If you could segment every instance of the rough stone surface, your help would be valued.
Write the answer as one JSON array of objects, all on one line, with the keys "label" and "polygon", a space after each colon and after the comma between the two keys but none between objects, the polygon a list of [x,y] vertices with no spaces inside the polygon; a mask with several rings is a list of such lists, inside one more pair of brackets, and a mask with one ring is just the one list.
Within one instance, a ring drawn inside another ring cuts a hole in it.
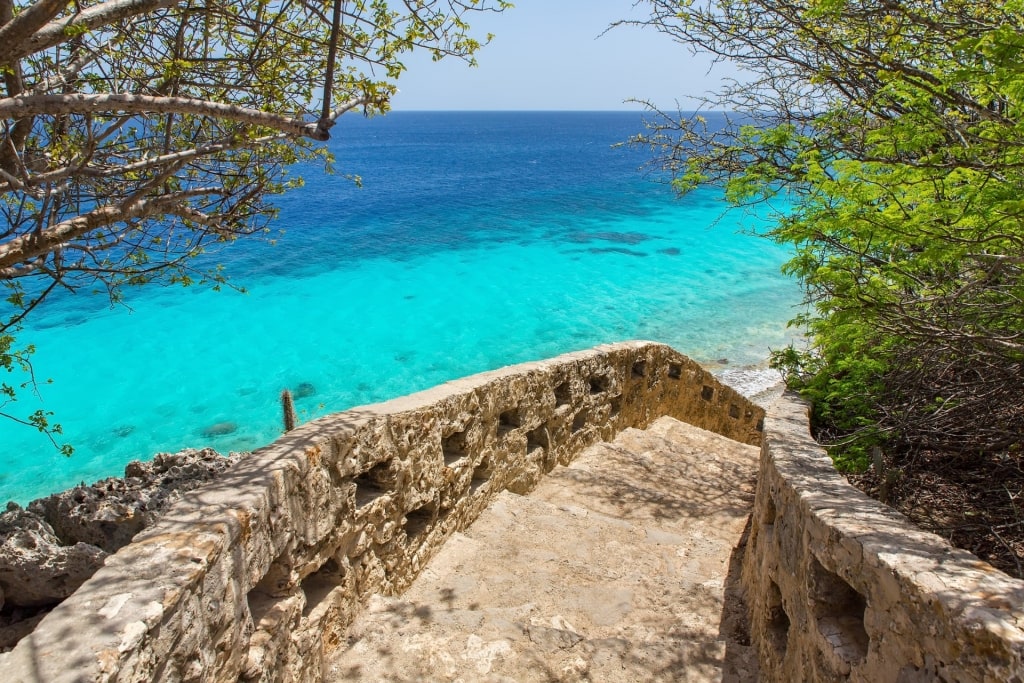
[{"label": "rough stone surface", "polygon": [[324,656],[340,647],[348,625],[373,594],[400,594],[453,533],[464,530],[500,492],[527,493],[558,464],[567,465],[588,446],[667,415],[746,443],[758,444],[764,411],[667,346],[645,342],[628,342],[481,374],[378,405],[362,407],[307,423],[243,460],[211,484],[188,493],[155,524],[107,559],[103,568],[45,618],[12,652],[0,656],[0,667],[10,681],[123,681],[154,680],[236,681],[322,680]]},{"label": "rough stone surface", "polygon": [[[625,668],[640,680],[689,680],[698,675],[745,675],[753,670],[731,655],[729,642],[742,643],[735,580],[739,556],[731,557],[723,600],[713,599],[723,578],[700,580],[692,594],[723,614],[714,639],[706,621],[676,611],[674,602],[643,602],[641,589],[673,571],[684,591],[693,584],[677,562],[700,555],[637,554],[633,563],[615,563],[615,545],[641,533],[651,546],[680,546],[681,529],[662,528],[650,500],[624,475],[614,497],[591,496],[586,506],[556,496],[522,499],[550,474],[571,479],[584,470],[567,466],[590,446],[668,416],[745,443],[762,445],[758,488],[741,575],[762,677],[765,681],[848,681],[878,683],[1024,681],[1024,584],[914,526],[845,483],[807,432],[806,409],[787,397],[776,403],[770,416],[668,346],[632,341],[474,376],[403,398],[326,417],[302,426],[236,464],[213,483],[185,494],[156,524],[137,535],[0,661],[4,683],[86,681],[321,681],[334,654],[347,647],[348,627],[371,599],[376,609],[408,587],[449,538],[464,545],[475,538],[468,525],[485,509],[506,510],[512,538],[517,520],[509,501],[523,504],[571,555],[559,569],[577,578],[576,597],[541,615],[522,609],[526,597],[515,579],[489,592],[519,595],[486,623],[488,630],[456,643],[469,671],[498,680],[508,652],[527,647],[565,679],[611,680]],[[704,478],[719,459],[694,452],[680,458],[691,471],[670,478],[682,494],[663,517],[691,515],[689,527],[702,528],[688,506],[694,497],[733,507],[743,492],[716,497]],[[554,546],[533,547],[529,563],[508,556],[504,573],[551,570]],[[586,535],[595,533],[610,565],[595,575],[596,561],[571,552]],[[471,604],[456,602],[488,581],[453,586],[451,620],[477,619]],[[656,635],[660,621],[629,620],[646,608],[682,625],[666,639]],[[641,452],[633,458],[653,483],[670,467]],[[478,544],[500,546],[511,536],[477,537]],[[610,582],[587,594],[590,579]],[[558,593],[540,588],[533,602]],[[605,635],[625,623],[626,636]],[[621,452],[597,451],[611,462]]]},{"label": "rough stone surface", "polygon": [[468,530],[455,534],[401,597],[375,596],[350,629],[346,645],[330,660],[325,681],[477,681],[633,683],[637,681],[747,682],[756,680],[756,661],[734,619],[743,609],[727,586],[738,584],[738,545],[753,502],[758,449],[664,417],[643,431],[628,429],[610,443],[593,445],[568,467],[555,470],[526,497],[502,492]]},{"label": "rough stone surface", "polygon": [[0,607],[37,607],[55,604],[69,596],[102,565],[107,553],[97,547],[84,543],[78,543],[68,546],[63,545],[51,528],[40,516],[30,511],[15,509],[0,514],[0,600]]},{"label": "rough stone surface", "polygon": [[63,544],[88,543],[111,553],[128,544],[135,535],[155,522],[161,513],[188,491],[192,490],[215,478],[241,457],[238,453],[226,457],[211,449],[184,449],[176,453],[159,453],[149,462],[132,461],[125,468],[125,476],[107,478],[89,486],[83,485],[31,502],[27,509],[46,520]]},{"label": "rough stone surface", "polygon": [[1024,679],[1024,585],[968,553],[954,548],[937,536],[919,530],[898,513],[859,492],[836,473],[827,455],[809,436],[806,405],[787,395],[771,408],[765,423],[757,496],[742,577],[751,616],[751,636],[758,649],[762,679],[790,683],[848,680],[855,683],[912,683],[930,681],[953,683],[1021,683]]},{"label": "rough stone surface", "polygon": [[0,651],[9,650],[43,618],[45,611],[67,598],[100,568],[108,554],[128,544],[137,533],[157,520],[162,513],[184,493],[212,479],[240,458],[239,454],[223,457],[211,449],[188,449],[172,454],[159,454],[150,462],[133,461],[126,466],[124,478],[108,478],[88,486],[83,485],[32,502],[25,511],[12,502],[0,519]]}]

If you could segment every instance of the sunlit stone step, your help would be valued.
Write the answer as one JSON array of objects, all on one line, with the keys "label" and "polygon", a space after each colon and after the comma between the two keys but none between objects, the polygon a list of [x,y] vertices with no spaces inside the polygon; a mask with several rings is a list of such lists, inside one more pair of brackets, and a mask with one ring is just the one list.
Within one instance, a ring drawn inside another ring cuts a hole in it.
[{"label": "sunlit stone step", "polygon": [[756,679],[753,653],[746,647],[742,609],[735,594],[742,538],[752,502],[758,450],[666,417],[643,430],[626,430],[613,442],[593,445],[568,467],[554,469],[528,497],[502,492],[470,528],[453,536],[404,595],[376,598],[350,628],[348,641],[325,667],[327,681],[748,681]]}]

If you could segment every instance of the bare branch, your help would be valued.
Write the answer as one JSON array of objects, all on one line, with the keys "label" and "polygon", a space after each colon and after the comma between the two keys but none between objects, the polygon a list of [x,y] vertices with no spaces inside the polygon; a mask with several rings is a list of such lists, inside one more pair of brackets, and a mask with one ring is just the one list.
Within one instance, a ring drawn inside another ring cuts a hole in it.
[{"label": "bare branch", "polygon": [[[0,29],[0,62],[21,58],[56,46],[66,41],[70,34],[101,28],[112,24],[118,21],[177,4],[181,0],[109,0],[60,19],[46,22],[29,31],[23,30],[17,33],[11,33],[10,37],[14,39],[9,42],[4,40],[4,29]],[[55,2],[51,4],[68,5],[67,0]],[[56,15],[55,11],[50,18]]]},{"label": "bare branch", "polygon": [[0,64],[7,63],[18,56],[18,47],[50,21],[65,7],[69,4],[68,0],[38,0],[28,6],[10,21],[0,27]]},{"label": "bare branch", "polygon": [[43,230],[18,237],[0,245],[0,278],[9,277],[11,273],[10,269],[22,263],[51,252],[60,246],[92,231],[121,221],[150,217],[182,205],[184,201],[190,198],[222,193],[221,188],[205,187],[163,195],[147,199],[138,199],[118,205],[109,205],[98,208],[76,217],[50,226]]},{"label": "bare branch", "polygon": [[[181,97],[160,97],[130,94],[94,94],[76,93],[67,94],[29,95],[0,99],[0,116],[19,118],[31,115],[52,115],[130,113],[177,113],[214,117],[278,130],[287,134],[307,137],[321,141],[329,140],[329,134],[319,128],[317,123],[308,123],[303,120],[231,104]],[[347,104],[349,109],[369,102],[368,98],[359,98]]]}]

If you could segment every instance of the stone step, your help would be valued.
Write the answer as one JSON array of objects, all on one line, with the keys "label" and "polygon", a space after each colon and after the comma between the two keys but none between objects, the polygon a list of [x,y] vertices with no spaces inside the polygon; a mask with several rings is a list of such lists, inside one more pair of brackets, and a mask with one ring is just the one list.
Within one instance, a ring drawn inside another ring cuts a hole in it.
[{"label": "stone step", "polygon": [[375,597],[350,629],[348,642],[329,661],[325,679],[336,681],[747,681],[756,679],[739,620],[740,608],[730,590],[738,568],[736,553],[751,506],[758,450],[665,417],[645,430],[625,430],[614,442],[592,446],[569,467],[554,469],[528,497],[502,492],[466,533],[455,533],[403,597]]}]

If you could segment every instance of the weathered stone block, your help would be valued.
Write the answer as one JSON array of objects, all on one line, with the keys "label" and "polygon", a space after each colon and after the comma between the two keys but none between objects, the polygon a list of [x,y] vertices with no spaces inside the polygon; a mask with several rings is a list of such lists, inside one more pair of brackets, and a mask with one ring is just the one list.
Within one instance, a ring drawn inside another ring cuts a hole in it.
[{"label": "weathered stone block", "polygon": [[758,491],[742,576],[750,611],[752,639],[759,652],[763,681],[898,683],[914,681],[954,681],[965,683],[1024,681],[1024,582],[1006,576],[964,551],[954,549],[937,536],[920,531],[898,514],[848,485],[832,467],[827,454],[810,438],[805,405],[787,396],[772,408],[765,422]]},{"label": "weathered stone block", "polygon": [[127,681],[148,680],[257,681],[320,680],[324,653],[337,645],[347,624],[372,593],[402,591],[453,531],[466,527],[502,489],[526,493],[557,463],[570,463],[583,448],[629,427],[643,427],[665,414],[746,443],[759,444],[762,411],[669,347],[647,342],[628,342],[484,373],[391,401],[324,417],[297,428],[239,463],[214,483],[185,495],[165,518],[114,555],[97,575],[42,621],[32,635],[0,661],[6,681]]}]

